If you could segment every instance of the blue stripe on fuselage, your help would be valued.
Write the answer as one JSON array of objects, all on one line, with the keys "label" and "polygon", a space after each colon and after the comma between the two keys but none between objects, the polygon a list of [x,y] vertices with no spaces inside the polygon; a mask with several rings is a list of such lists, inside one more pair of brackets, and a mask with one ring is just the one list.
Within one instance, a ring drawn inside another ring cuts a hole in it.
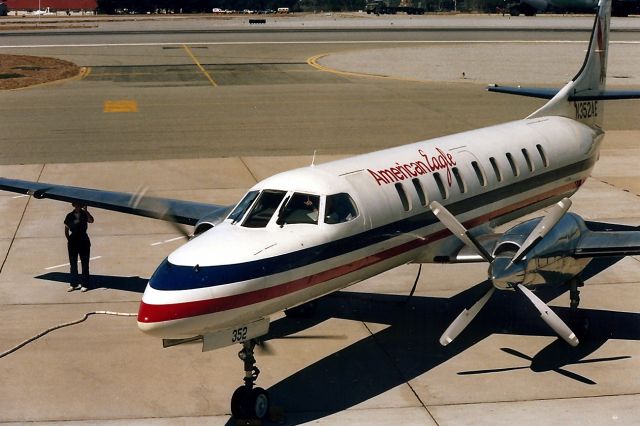
[{"label": "blue stripe on fuselage", "polygon": [[[184,290],[216,286],[249,280],[284,272],[346,254],[364,248],[436,223],[437,219],[431,211],[427,210],[419,214],[351,236],[316,246],[264,259],[236,264],[201,267],[173,265],[165,259],[150,278],[149,285],[154,289],[167,291]],[[586,170],[595,164],[595,156],[584,160],[552,171],[447,205],[448,209],[456,216],[506,198],[511,195],[525,192]]]}]

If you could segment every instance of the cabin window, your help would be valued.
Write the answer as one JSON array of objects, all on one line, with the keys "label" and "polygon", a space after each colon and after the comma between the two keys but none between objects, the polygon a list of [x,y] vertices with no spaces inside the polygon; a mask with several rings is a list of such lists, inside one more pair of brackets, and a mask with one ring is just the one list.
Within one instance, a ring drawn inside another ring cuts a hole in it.
[{"label": "cabin window", "polygon": [[452,171],[452,172],[456,180],[460,193],[466,193],[466,186],[458,168],[453,166]]},{"label": "cabin window", "polygon": [[326,200],[325,215],[325,223],[330,224],[334,224],[346,222],[353,220],[358,216],[358,210],[354,201],[347,193],[336,194],[327,196]]},{"label": "cabin window", "polygon": [[251,228],[261,228],[266,227],[277,208],[285,196],[286,192],[273,190],[264,190],[257,199],[243,224],[243,226]]},{"label": "cabin window", "polygon": [[432,175],[435,181],[439,191],[442,198],[443,199],[447,199],[448,197],[448,192],[443,182],[439,172],[434,172]]},{"label": "cabin window", "polygon": [[412,182],[416,190],[417,196],[418,194],[419,201],[422,206],[426,206],[427,204],[427,199],[422,186],[421,183],[418,178],[414,178],[413,177]]},{"label": "cabin window", "polygon": [[549,163],[546,155],[542,146],[543,145],[537,144],[536,147],[543,163],[543,165],[545,168],[549,166]]},{"label": "cabin window", "polygon": [[477,161],[472,161],[471,164],[476,174],[478,180],[481,185],[482,186],[486,186],[487,182],[486,183],[486,178],[483,171]]},{"label": "cabin window", "polygon": [[527,149],[524,148],[521,150],[526,162],[529,172],[533,172],[535,168],[531,158],[530,157],[528,153]]},{"label": "cabin window", "polygon": [[512,172],[515,177],[519,176],[519,170],[511,153],[506,153],[506,157],[508,161],[511,168]]},{"label": "cabin window", "polygon": [[287,199],[281,208],[278,215],[277,224],[281,226],[287,224],[317,224],[319,215],[320,197],[317,195],[302,193],[295,193]]},{"label": "cabin window", "polygon": [[495,175],[498,182],[501,182],[502,180],[502,175],[496,160],[494,157],[490,157],[489,159]]},{"label": "cabin window", "polygon": [[244,215],[254,201],[257,197],[260,191],[249,191],[245,196],[238,204],[231,213],[228,217],[228,219],[231,219],[234,223],[240,220]]},{"label": "cabin window", "polygon": [[403,185],[400,183],[396,183],[395,186],[396,189],[402,204],[403,208],[405,211],[409,211],[411,209],[411,205],[404,189]]}]

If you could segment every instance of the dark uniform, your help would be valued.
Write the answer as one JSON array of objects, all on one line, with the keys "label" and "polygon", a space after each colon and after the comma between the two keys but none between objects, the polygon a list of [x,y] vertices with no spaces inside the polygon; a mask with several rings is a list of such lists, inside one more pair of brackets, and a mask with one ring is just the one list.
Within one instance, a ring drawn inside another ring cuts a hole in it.
[{"label": "dark uniform", "polygon": [[[72,288],[70,290],[82,287],[83,291],[89,287],[89,263],[91,242],[87,233],[88,223],[93,222],[93,218],[86,210],[77,208],[65,217],[64,223],[68,231],[66,232],[68,244],[68,252],[70,264],[70,268],[71,280],[70,284]],[[78,256],[80,257],[82,272],[82,283],[80,284],[78,278],[78,269],[77,264]]]}]

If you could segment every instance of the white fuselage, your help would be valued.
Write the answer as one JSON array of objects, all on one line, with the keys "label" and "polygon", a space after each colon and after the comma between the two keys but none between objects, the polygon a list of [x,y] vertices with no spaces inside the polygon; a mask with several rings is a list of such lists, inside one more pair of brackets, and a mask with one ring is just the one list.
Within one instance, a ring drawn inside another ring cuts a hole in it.
[{"label": "white fuselage", "polygon": [[[542,208],[574,193],[589,175],[597,159],[602,132],[573,120],[561,117],[543,117],[517,121],[281,173],[258,183],[248,194],[255,194],[241,214],[225,221],[190,241],[170,255],[152,277],[142,299],[138,319],[139,327],[147,333],[165,338],[185,338],[247,323],[340,289],[400,265],[412,262],[434,262],[455,252],[462,244],[440,224],[428,207],[434,199],[446,206],[471,231],[500,224]],[[301,194],[314,201],[317,219],[315,223],[283,223],[282,212]],[[335,194],[347,194],[358,209],[339,221],[329,218]],[[250,221],[265,191],[277,200],[277,207],[257,225]]]}]

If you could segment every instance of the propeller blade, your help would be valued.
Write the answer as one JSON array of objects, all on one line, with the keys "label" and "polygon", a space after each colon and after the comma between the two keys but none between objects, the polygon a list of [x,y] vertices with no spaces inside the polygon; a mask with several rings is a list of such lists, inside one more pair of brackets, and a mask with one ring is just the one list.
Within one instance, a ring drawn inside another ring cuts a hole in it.
[{"label": "propeller blade", "polygon": [[546,216],[543,217],[543,218],[529,235],[513,258],[511,262],[516,263],[522,260],[527,253],[541,240],[545,237],[550,230],[558,223],[568,210],[573,202],[568,198],[564,198],[554,205]]},{"label": "propeller blade", "polygon": [[261,355],[271,356],[276,355],[276,353],[273,349],[273,345],[266,340],[258,340],[256,345],[256,349],[261,353]]},{"label": "propeller blade", "polygon": [[491,255],[467,230],[450,212],[437,201],[432,201],[429,206],[432,211],[444,226],[465,244],[469,247],[473,249],[488,262],[491,262],[493,259]]},{"label": "propeller blade", "polygon": [[452,342],[468,325],[475,317],[488,301],[495,291],[495,287],[491,287],[489,291],[486,293],[468,309],[464,309],[445,331],[439,341],[442,346],[445,346]]},{"label": "propeller blade", "polygon": [[541,317],[554,331],[570,345],[574,347],[578,345],[579,341],[576,336],[572,331],[555,313],[551,308],[524,286],[518,283],[517,287],[532,303],[540,313]]},{"label": "propeller blade", "polygon": [[147,187],[142,187],[132,195],[129,205],[134,208],[138,209],[147,210],[147,215],[150,217],[168,222],[178,233],[188,239],[192,237],[191,232],[177,221],[174,215],[169,212],[169,207],[161,202],[161,200],[146,195],[149,188]]}]

